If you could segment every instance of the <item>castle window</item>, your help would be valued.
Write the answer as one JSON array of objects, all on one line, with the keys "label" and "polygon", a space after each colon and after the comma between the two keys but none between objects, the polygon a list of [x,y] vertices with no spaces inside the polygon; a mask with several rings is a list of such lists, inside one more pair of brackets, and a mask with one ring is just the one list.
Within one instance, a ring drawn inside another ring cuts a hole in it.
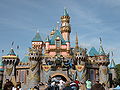
[{"label": "castle window", "polygon": [[57,39],[56,43],[56,47],[60,47],[60,40],[58,41]]},{"label": "castle window", "polygon": [[61,46],[61,42],[60,37],[57,37],[56,40],[56,47],[60,47]]},{"label": "castle window", "polygon": [[20,73],[20,80],[23,84],[24,82],[25,76],[24,78],[25,73],[26,72],[22,71]]}]

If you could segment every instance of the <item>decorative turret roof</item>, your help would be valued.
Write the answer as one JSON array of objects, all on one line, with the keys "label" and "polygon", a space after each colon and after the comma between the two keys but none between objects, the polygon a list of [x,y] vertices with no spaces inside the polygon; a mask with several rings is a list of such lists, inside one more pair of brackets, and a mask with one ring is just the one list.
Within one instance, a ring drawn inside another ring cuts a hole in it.
[{"label": "decorative turret roof", "polygon": [[102,46],[100,46],[99,51],[99,55],[105,55],[105,54],[104,50]]},{"label": "decorative turret roof", "polygon": [[68,12],[67,11],[65,7],[64,11],[64,15],[62,16],[69,16]]},{"label": "decorative turret roof", "polygon": [[42,41],[41,37],[39,33],[38,31],[32,41]]},{"label": "decorative turret roof", "polygon": [[113,57],[113,52],[111,52],[112,58],[111,62],[110,63],[110,67],[108,68],[113,69],[115,68],[115,63]]},{"label": "decorative turret roof", "polygon": [[17,56],[16,55],[14,51],[12,47],[11,49],[7,55],[13,56]]},{"label": "decorative turret roof", "polygon": [[45,42],[49,42],[50,40],[48,35]]},{"label": "decorative turret roof", "polygon": [[28,63],[29,59],[29,56],[27,55],[25,55],[23,59],[20,61],[24,63]]},{"label": "decorative turret roof", "polygon": [[93,47],[92,47],[89,52],[89,54],[88,52],[89,56],[94,56],[99,54],[95,48]]},{"label": "decorative turret roof", "polygon": [[2,58],[0,56],[0,71],[4,71],[3,63],[2,62]]},{"label": "decorative turret roof", "polygon": [[53,44],[54,46],[56,38],[59,37],[61,40],[61,44],[66,44],[66,43],[61,34],[59,30],[55,30],[55,32],[50,41],[50,44]]},{"label": "decorative turret roof", "polygon": [[53,34],[54,36],[55,30],[54,26],[53,29],[51,33],[50,32],[51,37]]},{"label": "decorative turret roof", "polygon": [[99,51],[99,55],[105,55],[105,54],[104,50],[102,46],[102,41],[100,37],[100,46]]},{"label": "decorative turret roof", "polygon": [[115,67],[115,63],[113,58],[110,63],[110,69],[116,68]]}]

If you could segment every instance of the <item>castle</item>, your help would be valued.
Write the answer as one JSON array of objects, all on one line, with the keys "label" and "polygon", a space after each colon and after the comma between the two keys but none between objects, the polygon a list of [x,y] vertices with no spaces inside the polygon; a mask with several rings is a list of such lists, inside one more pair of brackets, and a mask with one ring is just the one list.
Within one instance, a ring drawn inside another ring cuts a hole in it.
[{"label": "castle", "polygon": [[[45,41],[42,40],[40,35],[38,31],[32,41],[32,46],[33,47],[29,48],[29,52],[24,58],[20,60],[18,56],[19,55],[16,55],[13,49],[13,47],[7,55],[3,56],[2,55],[2,60],[0,62],[0,78],[2,82],[3,87],[7,80],[11,81],[15,86],[19,81],[21,84],[21,88],[25,89],[26,90],[29,88],[33,88],[38,84],[41,82],[45,83],[48,82],[49,78],[53,78],[55,77],[59,79],[59,78],[66,82],[67,81],[73,81],[77,79],[82,82],[87,81],[85,80],[90,79],[93,83],[97,80],[101,81],[100,82],[100,83],[104,83],[108,88],[110,85],[110,81],[114,79],[116,77],[114,68],[115,66],[114,59],[110,60],[109,58],[109,54],[106,54],[103,48],[102,44],[102,40],[100,38],[100,44],[99,51],[97,51],[93,46],[88,52],[86,48],[79,47],[78,42],[78,37],[76,33],[76,43],[75,47],[71,47],[70,37],[71,29],[70,21],[70,17],[66,9],[64,9],[63,17],[62,15],[61,18],[61,25],[59,29],[59,25],[51,31],[50,35],[48,35]],[[110,64],[110,67],[107,66]]]}]

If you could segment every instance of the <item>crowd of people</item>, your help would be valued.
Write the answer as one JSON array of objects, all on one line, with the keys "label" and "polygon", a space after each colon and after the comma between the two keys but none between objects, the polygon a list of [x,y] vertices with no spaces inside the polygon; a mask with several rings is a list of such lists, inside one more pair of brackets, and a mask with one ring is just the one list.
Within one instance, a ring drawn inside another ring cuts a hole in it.
[{"label": "crowd of people", "polygon": [[[33,88],[36,90],[40,90],[41,85],[42,86],[46,86],[45,90],[107,90],[105,88],[105,84],[100,84],[99,81],[97,81],[93,84],[89,79],[87,81],[83,82],[78,81],[77,79],[73,81],[69,82],[70,81],[66,81],[66,82],[61,79],[57,80],[59,79],[54,78],[50,78],[48,81],[48,83],[44,84],[41,82],[36,86]],[[4,87],[4,90],[22,90],[20,86],[20,84],[19,82],[15,88],[14,85],[8,80]]]},{"label": "crowd of people", "polygon": [[63,80],[55,81],[51,81],[51,83],[49,83],[48,87],[44,90],[105,90],[105,85],[104,84],[100,84],[99,81],[96,81],[93,85],[92,82],[90,80],[84,81],[86,82],[81,82],[76,79],[75,81],[67,82],[69,81],[65,82]]}]

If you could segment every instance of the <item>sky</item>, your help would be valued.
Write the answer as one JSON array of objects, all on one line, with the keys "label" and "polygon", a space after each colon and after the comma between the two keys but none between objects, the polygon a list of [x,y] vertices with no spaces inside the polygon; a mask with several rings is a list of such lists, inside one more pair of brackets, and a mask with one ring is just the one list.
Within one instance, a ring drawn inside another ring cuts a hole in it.
[{"label": "sky", "polygon": [[[65,9],[66,7],[68,12],[71,19],[70,23],[71,25],[71,47],[75,47],[75,38],[76,32],[77,32],[79,40],[79,46],[84,47],[82,48],[87,48],[87,49],[89,53],[90,48],[94,46],[98,51],[100,44],[99,39],[101,36],[102,40],[102,44],[104,49],[106,53],[113,51],[114,55],[112,58],[111,55],[109,59],[114,58],[116,64],[120,63],[120,34],[120,0],[0,0],[0,47],[1,53],[0,51],[0,56],[7,54],[9,52],[10,48],[14,48],[16,53],[20,55],[21,60],[24,56],[24,55],[28,53],[28,48],[31,47],[31,41],[32,39],[35,35],[38,30],[43,40],[47,37],[47,35],[51,32],[53,27],[56,27],[56,23],[59,21],[60,23],[60,18],[63,14],[64,7]],[[19,49],[16,49],[17,45],[19,45]],[[13,47],[11,44],[14,41]],[[4,50],[4,53],[2,53],[2,50]]]}]

